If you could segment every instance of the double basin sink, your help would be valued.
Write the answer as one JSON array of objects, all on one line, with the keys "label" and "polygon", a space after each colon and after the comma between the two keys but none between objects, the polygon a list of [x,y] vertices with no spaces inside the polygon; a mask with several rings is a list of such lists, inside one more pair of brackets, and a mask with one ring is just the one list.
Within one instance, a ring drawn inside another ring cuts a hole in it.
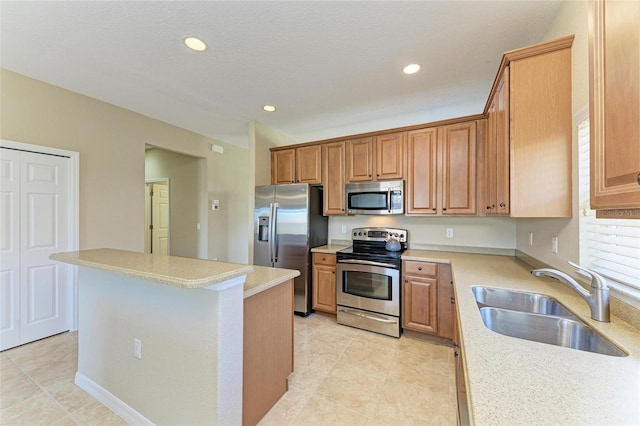
[{"label": "double basin sink", "polygon": [[627,356],[628,354],[584,322],[558,301],[554,298],[540,294],[495,288],[475,286],[472,290],[478,306],[484,325],[489,329],[502,335],[612,356]]}]

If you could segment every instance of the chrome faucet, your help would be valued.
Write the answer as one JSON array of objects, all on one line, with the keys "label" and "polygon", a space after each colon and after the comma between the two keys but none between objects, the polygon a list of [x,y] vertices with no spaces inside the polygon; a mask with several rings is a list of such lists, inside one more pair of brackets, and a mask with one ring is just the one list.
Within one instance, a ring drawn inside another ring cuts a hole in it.
[{"label": "chrome faucet", "polygon": [[591,318],[598,321],[605,322],[610,322],[609,288],[604,277],[594,272],[569,261],[568,263],[577,269],[577,272],[587,277],[591,278],[591,288],[589,293],[577,282],[572,277],[567,274],[557,270],[546,268],[530,270],[535,277],[548,276],[556,279],[564,283],[575,290],[588,304],[591,310]]}]

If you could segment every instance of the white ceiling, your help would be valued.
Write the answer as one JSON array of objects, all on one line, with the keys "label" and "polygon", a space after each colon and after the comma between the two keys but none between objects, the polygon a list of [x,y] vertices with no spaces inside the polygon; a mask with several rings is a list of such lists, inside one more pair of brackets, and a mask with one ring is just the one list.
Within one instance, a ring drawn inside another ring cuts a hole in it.
[{"label": "white ceiling", "polygon": [[[410,1],[74,1],[48,2],[3,0],[0,4],[1,67],[54,84],[229,143],[246,147],[248,143],[248,123],[257,120],[285,134],[289,144],[481,113],[503,52],[541,41],[562,1]],[[204,39],[210,47],[203,54],[190,51],[181,43],[184,37],[194,35]],[[414,61],[424,66],[418,74],[408,76],[401,73],[403,66]],[[266,103],[278,106],[276,113],[266,113],[260,108]]]}]

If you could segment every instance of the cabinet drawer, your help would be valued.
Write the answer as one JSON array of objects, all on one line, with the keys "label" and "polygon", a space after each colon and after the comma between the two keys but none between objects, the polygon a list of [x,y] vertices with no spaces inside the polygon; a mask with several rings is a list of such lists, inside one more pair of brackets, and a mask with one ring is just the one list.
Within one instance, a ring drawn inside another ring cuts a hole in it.
[{"label": "cabinet drawer", "polygon": [[416,275],[436,277],[437,275],[437,264],[429,262],[403,261],[403,274],[408,275]]},{"label": "cabinet drawer", "polygon": [[335,266],[336,264],[336,255],[334,254],[320,253],[313,253],[313,264],[316,265],[322,265]]}]

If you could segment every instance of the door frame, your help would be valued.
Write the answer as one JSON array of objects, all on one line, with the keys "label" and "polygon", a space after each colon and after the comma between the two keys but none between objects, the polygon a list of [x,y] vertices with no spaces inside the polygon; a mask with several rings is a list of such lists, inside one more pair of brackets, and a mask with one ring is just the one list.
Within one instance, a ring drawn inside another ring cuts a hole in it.
[{"label": "door frame", "polygon": [[148,229],[147,224],[148,215],[152,214],[151,210],[147,211],[146,201],[148,197],[148,192],[146,191],[147,185],[155,183],[166,183],[169,191],[169,209],[168,213],[169,227],[169,235],[168,256],[171,252],[171,193],[170,178],[166,177],[161,178],[155,178],[145,179],[145,253],[147,245],[146,247],[148,237],[147,232]]},{"label": "door frame", "polygon": [[[68,207],[69,251],[79,251],[79,173],[80,169],[79,164],[80,154],[79,152],[44,146],[31,144],[15,141],[0,139],[0,147],[30,152],[38,154],[52,155],[66,157],[70,159],[69,164],[67,188],[69,195],[67,209]],[[68,277],[68,324],[70,332],[78,330],[78,267],[74,265],[65,265],[62,267],[67,267],[69,272]]]}]

